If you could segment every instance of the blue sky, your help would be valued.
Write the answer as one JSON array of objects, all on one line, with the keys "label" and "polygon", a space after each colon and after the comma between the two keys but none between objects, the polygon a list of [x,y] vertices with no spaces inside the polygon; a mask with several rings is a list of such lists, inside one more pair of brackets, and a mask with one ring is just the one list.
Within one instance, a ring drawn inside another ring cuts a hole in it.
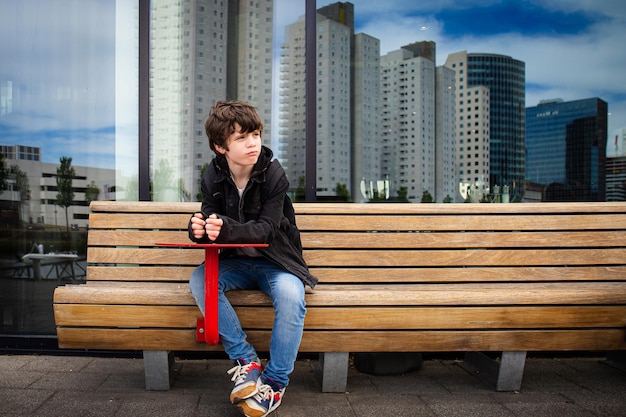
[{"label": "blue sky", "polygon": [[556,36],[582,34],[589,30],[596,21],[607,21],[608,19],[599,14],[576,11],[569,13],[559,10],[547,10],[528,2],[517,1],[513,2],[508,1],[489,5],[484,5],[461,10],[448,9],[437,12],[434,17],[443,23],[444,34],[456,37],[471,33],[477,36],[494,36],[507,33],[519,33],[530,36],[549,34]]}]

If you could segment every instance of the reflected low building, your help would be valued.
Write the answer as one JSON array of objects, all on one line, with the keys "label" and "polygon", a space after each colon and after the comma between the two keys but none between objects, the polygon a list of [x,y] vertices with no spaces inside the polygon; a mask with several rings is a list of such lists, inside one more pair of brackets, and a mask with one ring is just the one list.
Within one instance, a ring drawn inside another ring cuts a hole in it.
[{"label": "reflected low building", "polygon": [[[58,193],[56,180],[58,164],[46,163],[41,161],[41,148],[22,145],[7,146],[3,145],[0,150],[5,156],[5,165],[7,169],[16,166],[27,176],[30,192],[30,200],[17,188],[17,184],[13,181],[9,181],[9,189],[0,195],[0,205],[3,209],[15,213],[10,218],[17,218],[31,227],[56,226],[63,227],[67,226],[64,208],[56,205],[57,193]],[[75,176],[72,182],[72,186],[74,194],[74,204],[68,208],[68,219],[71,226],[81,228],[87,227],[89,210],[86,195],[88,187],[99,190],[96,200],[116,200],[115,170],[71,165],[75,172]]]}]

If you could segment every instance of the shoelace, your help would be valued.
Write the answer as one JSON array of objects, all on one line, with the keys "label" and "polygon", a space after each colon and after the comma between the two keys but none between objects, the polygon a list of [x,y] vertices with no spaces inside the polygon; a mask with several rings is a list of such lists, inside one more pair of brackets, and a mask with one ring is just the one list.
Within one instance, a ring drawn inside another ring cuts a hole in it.
[{"label": "shoelace", "polygon": [[280,399],[280,392],[275,392],[268,384],[263,384],[259,389],[258,393],[254,396],[260,401],[264,400],[269,399],[270,401],[267,407],[268,410],[270,410],[276,400]]},{"label": "shoelace", "polygon": [[233,374],[231,378],[231,381],[238,383],[242,382],[245,378],[246,377],[249,370],[253,364],[254,363],[248,363],[250,364],[242,365],[237,365],[227,371],[227,374]]}]

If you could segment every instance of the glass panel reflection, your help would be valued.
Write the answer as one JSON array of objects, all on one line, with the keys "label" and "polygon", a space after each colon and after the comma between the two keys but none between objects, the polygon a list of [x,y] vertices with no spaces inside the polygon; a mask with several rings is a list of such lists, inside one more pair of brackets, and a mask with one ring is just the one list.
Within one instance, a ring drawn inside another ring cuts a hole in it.
[{"label": "glass panel reflection", "polygon": [[55,335],[51,293],[57,285],[84,283],[89,202],[93,200],[136,199],[137,153],[137,1],[78,2],[63,0],[34,0],[26,2],[0,1],[0,54],[3,58],[0,70],[0,228],[0,334]]},{"label": "glass panel reflection", "polygon": [[271,0],[244,1],[170,0],[151,0],[150,89],[150,122],[152,201],[199,201],[201,172],[213,157],[204,130],[204,119],[215,100],[236,99],[249,102],[257,108],[264,123],[264,144],[269,146],[272,135],[272,89],[274,14],[275,1]]}]

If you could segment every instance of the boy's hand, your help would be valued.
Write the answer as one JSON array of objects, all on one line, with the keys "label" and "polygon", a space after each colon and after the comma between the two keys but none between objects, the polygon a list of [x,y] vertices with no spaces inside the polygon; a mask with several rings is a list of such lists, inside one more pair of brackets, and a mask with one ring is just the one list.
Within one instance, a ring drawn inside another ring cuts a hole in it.
[{"label": "boy's hand", "polygon": [[222,219],[218,218],[216,214],[210,214],[206,220],[205,230],[208,237],[211,241],[215,241],[220,233],[223,223]]},{"label": "boy's hand", "polygon": [[203,238],[205,234],[205,225],[206,223],[202,214],[203,213],[195,213],[191,219],[191,225],[192,231],[194,238],[199,239]]}]

